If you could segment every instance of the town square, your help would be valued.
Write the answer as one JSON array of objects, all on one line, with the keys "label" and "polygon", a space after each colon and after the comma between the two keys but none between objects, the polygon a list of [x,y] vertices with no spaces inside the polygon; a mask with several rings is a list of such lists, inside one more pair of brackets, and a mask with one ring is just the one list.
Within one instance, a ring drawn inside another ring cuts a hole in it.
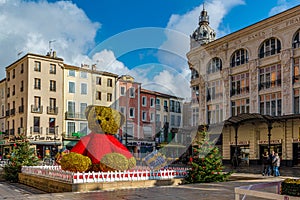
[{"label": "town square", "polygon": [[295,0],[282,0],[262,3],[257,0],[202,0],[185,2],[181,0],[127,1],[112,0],[108,2],[73,0],[2,0],[0,4],[0,35],[2,51],[0,55],[0,171],[0,199],[226,199],[274,199],[291,200],[300,199],[300,47],[300,4]]}]

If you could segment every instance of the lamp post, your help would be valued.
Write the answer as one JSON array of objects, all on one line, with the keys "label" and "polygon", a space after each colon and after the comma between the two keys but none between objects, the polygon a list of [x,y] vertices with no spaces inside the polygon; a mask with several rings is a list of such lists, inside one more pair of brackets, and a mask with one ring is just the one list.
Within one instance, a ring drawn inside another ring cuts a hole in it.
[{"label": "lamp post", "polygon": [[271,134],[272,124],[270,121],[268,124],[268,152],[270,156],[270,152],[271,140]]}]

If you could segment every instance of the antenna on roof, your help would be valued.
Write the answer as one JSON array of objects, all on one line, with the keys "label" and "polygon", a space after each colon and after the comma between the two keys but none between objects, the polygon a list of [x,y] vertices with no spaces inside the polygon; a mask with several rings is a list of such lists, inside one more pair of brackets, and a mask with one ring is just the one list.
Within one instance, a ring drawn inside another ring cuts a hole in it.
[{"label": "antenna on roof", "polygon": [[20,51],[21,52],[18,52],[17,56],[19,59],[20,55],[24,52],[22,51]]},{"label": "antenna on roof", "polygon": [[46,54],[51,56],[52,52],[51,44],[54,42],[56,42],[56,40],[50,40],[49,43],[49,52]]}]

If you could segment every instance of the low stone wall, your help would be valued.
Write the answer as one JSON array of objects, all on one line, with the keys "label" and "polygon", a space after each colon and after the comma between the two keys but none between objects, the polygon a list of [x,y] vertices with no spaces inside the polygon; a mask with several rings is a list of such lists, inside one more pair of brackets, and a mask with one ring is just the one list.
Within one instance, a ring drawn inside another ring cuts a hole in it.
[{"label": "low stone wall", "polygon": [[118,181],[114,182],[96,183],[81,183],[73,184],[65,182],[38,176],[19,173],[19,182],[23,184],[31,186],[49,193],[70,192],[83,192],[101,190],[110,190],[130,188],[141,188],[158,186],[177,185],[181,183],[182,179],[158,180],[151,180],[129,181]]}]

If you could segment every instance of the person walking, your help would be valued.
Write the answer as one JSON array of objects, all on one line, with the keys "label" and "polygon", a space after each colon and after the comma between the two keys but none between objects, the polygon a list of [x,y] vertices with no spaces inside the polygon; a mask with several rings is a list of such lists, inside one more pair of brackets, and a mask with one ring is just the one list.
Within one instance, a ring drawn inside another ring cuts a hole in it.
[{"label": "person walking", "polygon": [[269,156],[267,150],[262,156],[262,175],[264,176],[270,174],[268,171],[269,171]]},{"label": "person walking", "polygon": [[278,176],[280,176],[279,168],[280,166],[280,158],[278,154],[279,153],[275,153],[275,155],[272,161],[273,167],[273,175],[277,177]]}]

